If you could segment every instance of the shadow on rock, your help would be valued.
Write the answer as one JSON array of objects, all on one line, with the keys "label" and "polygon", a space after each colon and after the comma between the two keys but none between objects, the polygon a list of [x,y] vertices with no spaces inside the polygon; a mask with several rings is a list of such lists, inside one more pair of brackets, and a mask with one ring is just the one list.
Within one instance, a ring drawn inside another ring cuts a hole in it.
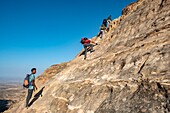
[{"label": "shadow on rock", "polygon": [[35,94],[33,99],[32,100],[29,104],[30,107],[41,95],[42,98],[43,95],[42,94],[45,87],[45,85],[39,92]]},{"label": "shadow on rock", "polygon": [[0,100],[0,113],[5,111],[5,110],[9,109],[11,101],[13,104],[13,101],[9,100]]}]

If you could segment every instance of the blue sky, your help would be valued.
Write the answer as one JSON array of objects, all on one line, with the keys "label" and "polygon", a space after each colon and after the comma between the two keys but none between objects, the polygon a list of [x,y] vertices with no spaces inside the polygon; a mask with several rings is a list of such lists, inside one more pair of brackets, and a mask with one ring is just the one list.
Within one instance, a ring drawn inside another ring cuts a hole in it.
[{"label": "blue sky", "polygon": [[82,50],[82,46],[80,43],[80,39],[85,36],[90,38],[96,35],[98,32],[103,19],[109,17],[107,16],[112,15],[112,19],[116,18],[121,15],[121,12],[123,8],[132,2],[137,0],[76,0],[0,0],[0,80],[5,79],[17,79],[22,80],[26,73],[30,73],[30,69],[33,67],[37,67],[37,75],[41,74],[45,69],[52,65],[71,60]]}]

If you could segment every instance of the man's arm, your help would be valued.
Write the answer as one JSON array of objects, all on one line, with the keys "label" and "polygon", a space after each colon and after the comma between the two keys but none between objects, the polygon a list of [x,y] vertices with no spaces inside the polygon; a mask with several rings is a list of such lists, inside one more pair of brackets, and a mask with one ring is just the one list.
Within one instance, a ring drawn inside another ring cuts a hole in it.
[{"label": "man's arm", "polygon": [[35,83],[35,80],[32,81],[34,87],[37,89],[37,87]]},{"label": "man's arm", "polygon": [[91,44],[92,43],[96,45],[98,45],[98,44],[91,40]]}]

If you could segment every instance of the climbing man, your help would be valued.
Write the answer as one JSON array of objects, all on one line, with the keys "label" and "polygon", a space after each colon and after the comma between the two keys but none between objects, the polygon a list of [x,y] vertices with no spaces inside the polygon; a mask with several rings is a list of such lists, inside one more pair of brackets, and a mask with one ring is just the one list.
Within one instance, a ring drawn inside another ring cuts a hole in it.
[{"label": "climbing man", "polygon": [[[92,41],[87,38],[83,38],[82,37],[81,42],[83,45],[85,50],[84,51],[84,60],[86,60],[87,54],[88,51],[92,52],[90,53],[94,52],[93,48],[94,44],[93,46],[94,43],[96,45],[98,44]],[[93,44],[91,44],[92,42]]]},{"label": "climbing man", "polygon": [[107,19],[103,19],[102,25],[100,27],[100,31],[97,36],[98,38],[99,36],[102,40],[104,33],[105,29],[106,31],[107,25]]},{"label": "climbing man", "polygon": [[34,90],[36,89],[37,91],[37,87],[35,83],[35,80],[36,68],[32,68],[31,70],[31,74],[29,76],[29,80],[28,78],[29,82],[28,80],[29,84],[28,89],[28,94],[26,100],[26,106],[28,109],[29,105],[29,102],[32,96]]}]

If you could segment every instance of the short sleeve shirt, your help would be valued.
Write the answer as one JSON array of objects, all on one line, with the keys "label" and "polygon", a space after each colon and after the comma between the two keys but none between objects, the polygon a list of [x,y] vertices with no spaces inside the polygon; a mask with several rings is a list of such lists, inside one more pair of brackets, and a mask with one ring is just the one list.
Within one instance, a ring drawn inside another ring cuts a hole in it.
[{"label": "short sleeve shirt", "polygon": [[35,75],[33,74],[32,73],[29,77],[29,84],[30,82],[28,90],[29,89],[34,89],[34,87],[32,83],[33,80],[35,80]]},{"label": "short sleeve shirt", "polygon": [[84,45],[88,44],[92,41],[89,39],[84,41]]}]

